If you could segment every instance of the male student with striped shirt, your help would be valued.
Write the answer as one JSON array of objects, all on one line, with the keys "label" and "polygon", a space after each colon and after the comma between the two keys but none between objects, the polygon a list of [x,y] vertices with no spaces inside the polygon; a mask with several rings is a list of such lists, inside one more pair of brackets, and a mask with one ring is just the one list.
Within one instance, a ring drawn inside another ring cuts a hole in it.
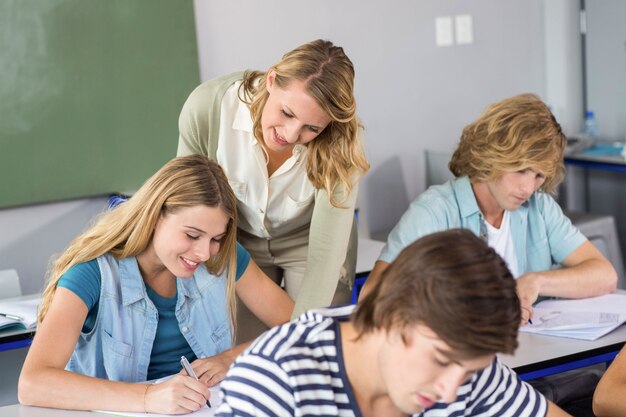
[{"label": "male student with striped shirt", "polygon": [[547,401],[496,358],[496,352],[512,353],[517,346],[517,333],[521,317],[515,282],[504,262],[487,244],[467,230],[454,229],[425,236],[406,248],[385,272],[385,276],[357,306],[309,311],[293,322],[270,330],[258,339],[233,365],[221,385],[223,402],[217,412],[217,417],[234,416],[423,416],[567,416],[565,412]]}]

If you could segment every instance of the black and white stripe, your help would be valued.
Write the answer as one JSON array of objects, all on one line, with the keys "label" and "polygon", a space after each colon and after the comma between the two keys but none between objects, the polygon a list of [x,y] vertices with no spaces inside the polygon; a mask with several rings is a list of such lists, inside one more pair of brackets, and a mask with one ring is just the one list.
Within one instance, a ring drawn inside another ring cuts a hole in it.
[{"label": "black and white stripe", "polygon": [[[262,336],[243,354],[238,358],[221,385],[222,403],[216,413],[216,417],[237,416],[264,416],[361,417],[346,375],[342,355],[337,352],[341,349],[337,329],[339,322],[345,320],[353,310],[353,306],[339,308],[323,309],[307,312],[294,322],[272,329]],[[439,403],[415,417],[464,416],[493,416],[528,417],[545,416],[547,412],[547,401],[496,359],[493,364],[459,387],[457,400],[450,404]]]}]

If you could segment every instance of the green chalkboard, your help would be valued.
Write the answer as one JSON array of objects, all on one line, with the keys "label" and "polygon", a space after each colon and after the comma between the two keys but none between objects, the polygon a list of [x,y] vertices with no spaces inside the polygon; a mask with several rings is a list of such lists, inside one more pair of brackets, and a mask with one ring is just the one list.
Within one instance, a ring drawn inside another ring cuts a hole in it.
[{"label": "green chalkboard", "polygon": [[136,189],[153,173],[176,153],[178,115],[187,96],[199,82],[198,54],[192,0],[0,0],[0,207],[6,207],[99,195]]}]

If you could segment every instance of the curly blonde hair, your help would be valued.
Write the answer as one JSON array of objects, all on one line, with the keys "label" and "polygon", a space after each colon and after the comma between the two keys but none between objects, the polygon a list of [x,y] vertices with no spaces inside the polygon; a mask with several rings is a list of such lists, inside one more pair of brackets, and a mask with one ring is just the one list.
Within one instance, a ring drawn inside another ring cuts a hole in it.
[{"label": "curly blonde hair", "polygon": [[456,177],[465,176],[477,181],[487,181],[496,179],[506,172],[512,172],[528,168],[536,170],[545,176],[545,181],[539,189],[544,192],[553,193],[564,177],[563,155],[566,139],[559,124],[545,103],[534,94],[521,94],[490,105],[479,118],[464,128],[458,145],[449,163],[449,169]]},{"label": "curly blonde hair", "polygon": [[[315,189],[325,188],[333,206],[340,207],[341,202],[337,200],[334,191],[340,185],[346,198],[352,187],[369,168],[369,164],[365,156],[359,132],[362,127],[356,115],[356,104],[354,96],[354,66],[341,48],[325,40],[315,40],[286,53],[278,63],[269,69],[276,72],[275,82],[278,87],[284,89],[294,80],[303,81],[309,94],[328,115],[332,122],[312,141],[307,144],[307,174]],[[258,141],[262,136],[261,116],[269,95],[266,87],[266,72],[254,71],[246,71],[239,92],[240,99],[248,104],[252,117],[254,134]]]},{"label": "curly blonde hair", "polygon": [[49,279],[38,314],[39,324],[43,321],[54,296],[59,279],[74,265],[92,260],[106,253],[110,253],[117,259],[136,256],[143,252],[151,242],[154,230],[161,214],[170,214],[184,208],[202,205],[210,207],[220,207],[229,219],[226,233],[217,254],[206,262],[207,269],[214,274],[221,274],[227,267],[227,303],[231,326],[231,340],[236,330],[234,317],[236,313],[235,292],[236,257],[235,253],[237,216],[236,207],[236,198],[221,167],[204,156],[192,155],[172,159],[149,179],[143,185],[128,201],[107,212],[103,213],[91,227],[72,241],[69,246],[53,264],[49,275]]}]

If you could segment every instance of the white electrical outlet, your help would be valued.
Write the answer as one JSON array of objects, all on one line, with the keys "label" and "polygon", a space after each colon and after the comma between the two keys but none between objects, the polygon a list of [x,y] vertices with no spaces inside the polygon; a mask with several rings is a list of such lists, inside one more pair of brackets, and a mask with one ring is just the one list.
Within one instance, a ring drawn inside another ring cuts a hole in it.
[{"label": "white electrical outlet", "polygon": [[455,18],[455,27],[456,43],[460,45],[473,43],[473,26],[472,19],[471,15],[456,15]]},{"label": "white electrical outlet", "polygon": [[454,41],[453,36],[453,24],[452,17],[448,16],[441,16],[435,18],[436,40],[436,46],[440,47],[453,45]]}]

